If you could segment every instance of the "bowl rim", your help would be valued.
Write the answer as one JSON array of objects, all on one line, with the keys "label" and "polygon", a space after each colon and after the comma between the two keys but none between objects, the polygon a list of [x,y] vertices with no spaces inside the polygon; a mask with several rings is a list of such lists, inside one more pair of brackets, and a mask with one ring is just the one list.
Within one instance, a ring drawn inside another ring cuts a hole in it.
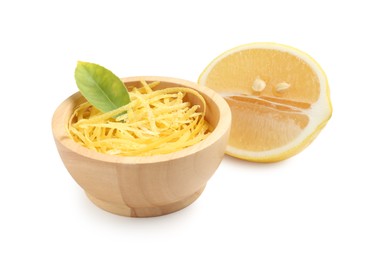
[{"label": "bowl rim", "polygon": [[211,99],[216,106],[220,114],[216,127],[207,138],[196,144],[178,151],[166,154],[147,156],[120,156],[105,154],[92,150],[81,145],[70,138],[66,129],[66,121],[69,117],[71,113],[62,113],[63,110],[68,110],[67,106],[73,106],[72,110],[76,107],[73,105],[83,98],[80,92],[76,92],[64,100],[56,109],[53,115],[51,126],[55,142],[60,144],[72,152],[88,158],[103,162],[127,164],[144,164],[161,162],[173,160],[189,156],[207,148],[219,140],[227,133],[228,138],[232,119],[230,107],[221,95],[209,88],[187,80],[177,78],[160,76],[136,76],[134,77],[124,77],[120,79],[125,83],[136,82],[141,80],[150,81],[158,81],[181,85],[187,87],[194,89],[203,94],[207,98]]}]

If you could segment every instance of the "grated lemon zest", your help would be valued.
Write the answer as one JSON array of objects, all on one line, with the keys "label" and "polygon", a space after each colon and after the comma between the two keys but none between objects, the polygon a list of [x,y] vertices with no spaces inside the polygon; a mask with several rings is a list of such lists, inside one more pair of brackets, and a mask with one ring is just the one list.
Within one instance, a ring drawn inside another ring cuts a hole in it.
[{"label": "grated lemon zest", "polygon": [[[80,104],[73,112],[68,123],[67,130],[71,138],[85,147],[106,154],[125,156],[147,156],[175,152],[195,144],[205,139],[213,129],[205,119],[206,105],[204,98],[195,90],[183,87],[176,87],[157,90],[152,89],[160,83],[154,82],[149,83],[141,81],[142,88],[132,87],[130,93],[131,103],[104,114],[87,102]],[[203,105],[201,109],[199,105],[192,105],[184,99],[187,94],[191,94],[197,97]]]}]

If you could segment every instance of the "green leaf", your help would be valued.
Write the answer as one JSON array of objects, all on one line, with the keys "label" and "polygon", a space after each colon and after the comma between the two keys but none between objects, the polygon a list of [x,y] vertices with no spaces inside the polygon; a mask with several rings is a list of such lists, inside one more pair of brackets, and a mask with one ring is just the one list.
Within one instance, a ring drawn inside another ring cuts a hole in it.
[{"label": "green leaf", "polygon": [[109,70],[97,64],[79,61],[75,70],[75,78],[77,86],[84,97],[94,106],[102,112],[108,112],[118,108],[129,103],[130,99],[128,91],[122,81],[114,74]]}]

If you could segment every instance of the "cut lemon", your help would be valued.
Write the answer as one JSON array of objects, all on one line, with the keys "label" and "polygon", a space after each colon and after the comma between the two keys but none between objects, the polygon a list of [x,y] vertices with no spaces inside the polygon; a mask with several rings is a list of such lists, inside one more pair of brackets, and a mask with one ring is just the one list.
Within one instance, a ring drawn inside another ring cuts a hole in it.
[{"label": "cut lemon", "polygon": [[331,117],[332,109],[327,78],[324,72],[317,62],[307,54],[299,50],[289,46],[273,43],[252,43],[234,48],[220,55],[209,64],[200,76],[198,82],[217,91],[225,98],[231,108],[232,114],[232,125],[229,143],[226,151],[229,155],[246,160],[260,162],[274,162],[288,158],[300,152],[312,142]]}]

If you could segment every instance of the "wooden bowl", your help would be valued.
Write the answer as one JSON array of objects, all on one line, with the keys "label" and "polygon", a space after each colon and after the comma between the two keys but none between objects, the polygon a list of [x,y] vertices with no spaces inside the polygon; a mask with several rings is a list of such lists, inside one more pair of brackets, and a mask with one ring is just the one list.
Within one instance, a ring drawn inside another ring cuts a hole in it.
[{"label": "wooden bowl", "polygon": [[[79,104],[85,101],[82,95],[78,92],[66,99],[56,110],[52,119],[52,129],[54,138],[58,151],[65,166],[74,179],[84,190],[91,201],[99,207],[107,211],[120,215],[135,217],[146,217],[164,215],[182,209],[196,200],[203,191],[209,179],[214,173],[222,160],[227,143],[231,122],[231,113],[226,101],[211,89],[184,80],[162,77],[133,77],[122,79],[126,86],[140,85],[140,79],[148,82],[161,81],[157,88],[178,87],[182,86],[198,90],[205,99],[207,104],[206,120],[215,128],[206,139],[195,145],[173,153],[162,155],[139,157],[128,157],[109,155],[97,152],[84,147],[72,140],[66,130],[66,126],[73,111]],[[194,104],[199,100],[187,94],[187,99]]]}]

